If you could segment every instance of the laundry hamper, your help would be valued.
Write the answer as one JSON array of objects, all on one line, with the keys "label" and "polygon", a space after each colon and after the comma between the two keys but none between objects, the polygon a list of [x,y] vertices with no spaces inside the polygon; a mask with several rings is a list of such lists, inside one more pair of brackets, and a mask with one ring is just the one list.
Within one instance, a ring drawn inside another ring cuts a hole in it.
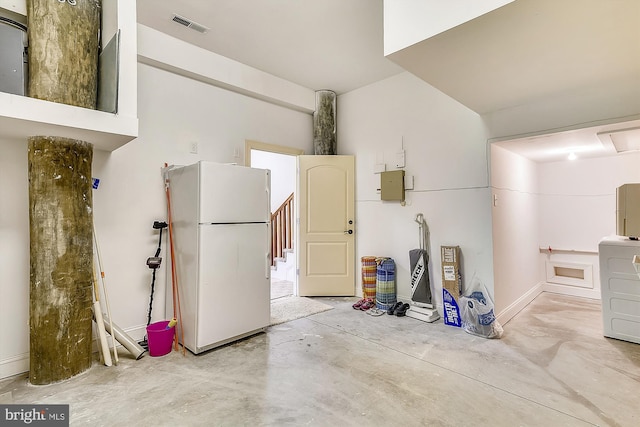
[{"label": "laundry hamper", "polygon": [[396,295],[395,272],[395,263],[393,259],[389,258],[377,258],[376,290],[375,300],[377,309],[387,310],[397,303]]},{"label": "laundry hamper", "polygon": [[363,298],[368,298],[375,299],[376,295],[376,277],[377,265],[375,256],[365,256],[361,258],[362,268],[362,286]]}]

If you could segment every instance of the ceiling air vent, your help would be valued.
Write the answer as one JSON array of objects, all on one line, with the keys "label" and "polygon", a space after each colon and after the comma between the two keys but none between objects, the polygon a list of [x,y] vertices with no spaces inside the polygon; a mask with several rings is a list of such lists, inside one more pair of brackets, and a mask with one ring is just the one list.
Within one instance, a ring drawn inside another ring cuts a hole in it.
[{"label": "ceiling air vent", "polygon": [[205,33],[210,30],[210,28],[179,15],[173,13],[172,17],[172,21],[184,26],[192,29],[201,33]]},{"label": "ceiling air vent", "polygon": [[602,141],[605,146],[613,146],[618,153],[630,151],[636,151],[640,150],[640,127],[631,128],[602,132],[597,134],[598,138]]}]

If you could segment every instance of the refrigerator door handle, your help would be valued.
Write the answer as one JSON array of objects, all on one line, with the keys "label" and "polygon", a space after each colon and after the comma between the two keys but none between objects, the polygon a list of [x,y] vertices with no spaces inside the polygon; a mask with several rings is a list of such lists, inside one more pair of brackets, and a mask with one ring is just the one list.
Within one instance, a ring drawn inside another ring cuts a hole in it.
[{"label": "refrigerator door handle", "polygon": [[266,253],[265,262],[265,277],[268,279],[270,279],[271,264],[271,256],[270,252],[268,252]]}]

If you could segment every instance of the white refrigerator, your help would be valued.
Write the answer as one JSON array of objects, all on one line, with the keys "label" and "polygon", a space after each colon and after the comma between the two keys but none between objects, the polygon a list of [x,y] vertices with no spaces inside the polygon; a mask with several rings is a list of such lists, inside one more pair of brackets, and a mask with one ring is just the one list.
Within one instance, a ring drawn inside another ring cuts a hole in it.
[{"label": "white refrigerator", "polygon": [[[266,170],[202,161],[192,165],[170,168],[168,172],[175,259],[183,335],[177,329],[182,345],[196,354],[266,330],[270,323],[271,220],[270,209],[270,172]],[[171,318],[173,311],[172,286],[167,286],[167,316]]]}]

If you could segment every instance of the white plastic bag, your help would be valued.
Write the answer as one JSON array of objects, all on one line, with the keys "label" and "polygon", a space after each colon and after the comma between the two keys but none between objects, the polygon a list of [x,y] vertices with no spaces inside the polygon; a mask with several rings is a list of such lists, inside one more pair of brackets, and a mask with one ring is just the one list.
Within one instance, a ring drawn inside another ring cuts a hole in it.
[{"label": "white plastic bag", "polygon": [[465,291],[465,295],[460,296],[459,302],[462,324],[462,328],[467,332],[471,334],[487,338],[500,338],[503,332],[503,328],[496,319],[494,312],[494,306],[490,296],[485,286],[474,276],[471,281],[470,285]]}]

